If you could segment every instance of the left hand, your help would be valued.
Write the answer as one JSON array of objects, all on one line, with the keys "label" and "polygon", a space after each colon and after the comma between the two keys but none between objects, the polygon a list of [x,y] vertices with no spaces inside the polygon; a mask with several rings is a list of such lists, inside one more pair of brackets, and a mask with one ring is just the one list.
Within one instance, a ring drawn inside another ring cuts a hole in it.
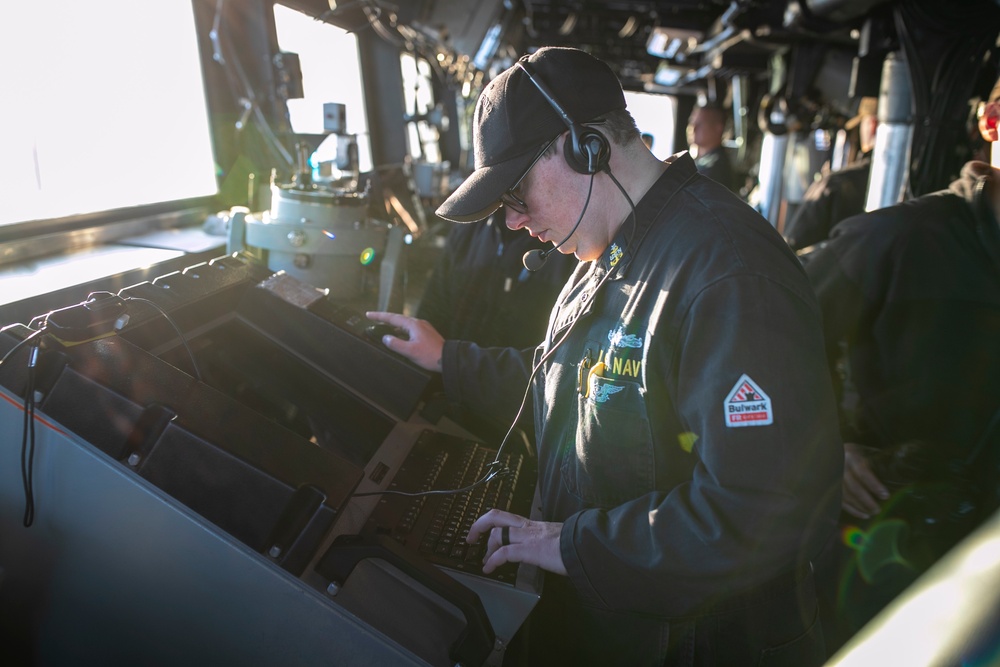
[{"label": "left hand", "polygon": [[[488,574],[507,562],[518,562],[532,564],[556,574],[566,575],[567,571],[562,559],[560,549],[560,535],[563,523],[532,521],[508,512],[493,509],[476,520],[471,527],[467,540],[470,544],[475,543],[481,535],[489,533],[483,571]],[[510,544],[503,546],[502,541],[502,530],[506,526],[508,531]]]},{"label": "left hand", "polygon": [[409,341],[390,335],[385,336],[382,341],[387,348],[404,356],[428,371],[442,372],[442,358],[444,343],[444,339],[441,335],[429,322],[400,314],[378,311],[370,311],[365,314],[370,320],[387,323],[403,329],[408,333]]}]

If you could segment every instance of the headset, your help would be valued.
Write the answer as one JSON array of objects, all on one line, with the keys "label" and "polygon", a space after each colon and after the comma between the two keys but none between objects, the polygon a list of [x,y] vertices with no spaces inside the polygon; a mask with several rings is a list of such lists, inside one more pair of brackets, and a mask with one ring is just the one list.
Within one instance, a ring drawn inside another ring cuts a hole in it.
[{"label": "headset", "polygon": [[[543,81],[532,73],[525,59],[521,59],[516,63],[560,117],[569,129],[570,137],[564,144],[564,156],[567,163],[575,172],[591,176],[591,189],[593,185],[593,176],[600,171],[607,171],[610,157],[610,146],[606,137],[599,132],[574,121],[559,103]],[[524,253],[523,262],[526,271],[533,272],[540,270],[550,255],[570,239],[584,217],[582,211],[580,217],[566,238],[548,250],[532,250]],[[587,204],[584,205],[584,213],[590,200],[590,191],[588,191]]]},{"label": "headset", "polygon": [[573,170],[582,174],[593,175],[607,167],[610,156],[610,146],[606,137],[599,132],[574,121],[559,103],[543,81],[535,76],[525,60],[519,60],[516,64],[536,87],[568,127],[570,134],[569,140],[565,142],[564,153],[566,161]]}]

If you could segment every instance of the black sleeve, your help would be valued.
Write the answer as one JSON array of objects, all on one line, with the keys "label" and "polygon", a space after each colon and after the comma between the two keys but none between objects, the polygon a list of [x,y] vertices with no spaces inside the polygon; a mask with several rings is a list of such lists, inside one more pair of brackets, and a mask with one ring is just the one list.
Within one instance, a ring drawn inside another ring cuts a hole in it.
[{"label": "black sleeve", "polygon": [[839,406],[840,427],[845,441],[858,441],[861,436],[846,395],[855,390],[846,384],[850,350],[869,336],[873,321],[878,315],[880,296],[886,289],[886,274],[889,270],[892,232],[878,213],[854,216],[835,226],[830,240],[810,255],[805,270],[814,289],[822,313],[826,355]]},{"label": "black sleeve", "polygon": [[417,317],[428,321],[446,338],[452,335],[450,331],[451,316],[455,312],[453,286],[453,258],[460,255],[453,250],[455,242],[455,235],[453,231],[449,236],[446,246],[433,270],[423,293],[416,313]]},{"label": "black sleeve", "polygon": [[442,375],[445,391],[449,399],[473,411],[502,422],[513,422],[523,401],[523,409],[518,423],[523,426],[533,422],[533,413],[530,393],[525,397],[532,366],[533,349],[518,350],[514,348],[484,348],[468,341],[446,340],[442,352]]},{"label": "black sleeve", "polygon": [[786,241],[793,250],[800,250],[820,242],[828,238],[831,229],[833,214],[832,207],[837,195],[828,188],[824,180],[814,184],[807,191],[804,200],[788,224],[784,234]]},{"label": "black sleeve", "polygon": [[839,353],[840,344],[853,335],[857,328],[864,309],[864,296],[859,284],[856,280],[848,276],[843,264],[842,253],[853,254],[854,234],[841,234],[810,254],[809,260],[804,267],[818,300],[823,316],[823,326],[827,356],[832,362]]}]

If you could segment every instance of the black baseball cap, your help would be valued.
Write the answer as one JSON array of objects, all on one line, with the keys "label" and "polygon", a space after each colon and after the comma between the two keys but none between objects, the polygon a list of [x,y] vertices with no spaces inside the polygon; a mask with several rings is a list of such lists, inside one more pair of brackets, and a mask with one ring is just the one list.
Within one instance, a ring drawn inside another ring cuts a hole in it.
[{"label": "black baseball cap", "polygon": [[[458,188],[436,211],[439,217],[456,222],[473,222],[487,217],[499,208],[501,196],[523,175],[543,145],[568,129],[567,125],[521,68],[515,64],[489,82],[477,102],[473,124],[475,169]],[[580,50],[560,47],[545,47],[525,58],[534,77],[541,80],[573,122],[584,124],[606,114],[626,107],[623,90],[617,77],[607,64]]]}]

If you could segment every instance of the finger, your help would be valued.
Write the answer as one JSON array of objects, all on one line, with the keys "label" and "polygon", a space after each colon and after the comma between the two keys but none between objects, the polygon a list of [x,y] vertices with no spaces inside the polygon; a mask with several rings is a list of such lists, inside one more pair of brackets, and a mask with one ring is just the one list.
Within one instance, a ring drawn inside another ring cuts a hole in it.
[{"label": "finger", "polygon": [[483,561],[483,571],[488,574],[505,563],[512,562],[519,562],[515,554],[522,548],[512,535],[515,528],[509,525],[500,525],[492,527]]},{"label": "finger", "polygon": [[856,496],[856,495],[845,487],[842,500],[842,508],[850,514],[858,518],[867,519],[870,515],[870,510],[866,508],[864,501]]},{"label": "finger", "polygon": [[487,535],[482,561],[484,564],[489,561],[495,552],[504,547],[503,529],[510,527],[495,526],[486,531],[479,532],[479,536],[474,537],[471,530],[466,539],[470,544],[474,544],[483,534]]},{"label": "finger", "polygon": [[845,478],[853,478],[855,485],[862,487],[872,495],[877,496],[884,499],[889,497],[888,489],[884,486],[875,474],[867,460],[860,457],[847,457],[846,462]]},{"label": "finger", "polygon": [[494,527],[493,523],[485,522],[483,521],[483,517],[479,517],[472,525],[469,530],[466,540],[470,545],[476,542],[484,535],[491,532]]},{"label": "finger", "polygon": [[496,545],[500,546],[500,538],[501,536],[499,531],[493,531],[494,528],[506,526],[511,528],[523,525],[525,521],[522,517],[508,512],[496,509],[491,509],[486,513],[479,517],[471,526],[467,538],[468,543],[473,543],[479,539],[483,534],[490,533],[492,542],[493,532],[496,532]]},{"label": "finger", "polygon": [[860,512],[865,515],[859,518],[867,518],[871,515],[879,512],[880,506],[877,500],[868,492],[867,488],[852,475],[845,476],[843,491],[844,496],[843,501],[844,506],[850,505],[856,512]]},{"label": "finger", "polygon": [[517,554],[522,549],[522,545],[512,544],[506,546],[502,546],[492,552],[488,552],[484,560],[483,571],[485,574],[489,574],[506,563],[513,562],[520,562],[519,558]]},{"label": "finger", "polygon": [[889,491],[872,471],[867,467],[859,471],[857,477],[859,482],[871,496],[884,500],[888,498],[890,494]]},{"label": "finger", "polygon": [[849,447],[845,444],[845,484],[851,484],[860,495],[862,491],[876,503],[875,511],[877,511],[877,502],[873,500],[875,497],[884,500],[890,496],[890,492],[882,483],[873,471],[869,462],[855,444]]},{"label": "finger", "polygon": [[849,514],[857,518],[862,519],[868,519],[869,515],[862,510],[858,508],[845,499],[842,503],[842,509]]},{"label": "finger", "polygon": [[374,321],[383,322],[409,330],[407,324],[412,319],[402,314],[382,311],[367,311],[365,314],[367,318]]},{"label": "finger", "polygon": [[510,526],[495,526],[490,532],[488,543],[488,553],[510,545],[510,538],[509,536]]},{"label": "finger", "polygon": [[381,343],[390,350],[397,351],[401,351],[401,347],[406,345],[408,342],[398,337],[391,334],[384,334],[381,339]]},{"label": "finger", "polygon": [[493,526],[492,522],[484,521],[484,518],[488,515],[483,515],[475,521],[470,528],[466,540],[470,544],[474,543],[480,539],[483,535],[488,533],[492,530]]}]

